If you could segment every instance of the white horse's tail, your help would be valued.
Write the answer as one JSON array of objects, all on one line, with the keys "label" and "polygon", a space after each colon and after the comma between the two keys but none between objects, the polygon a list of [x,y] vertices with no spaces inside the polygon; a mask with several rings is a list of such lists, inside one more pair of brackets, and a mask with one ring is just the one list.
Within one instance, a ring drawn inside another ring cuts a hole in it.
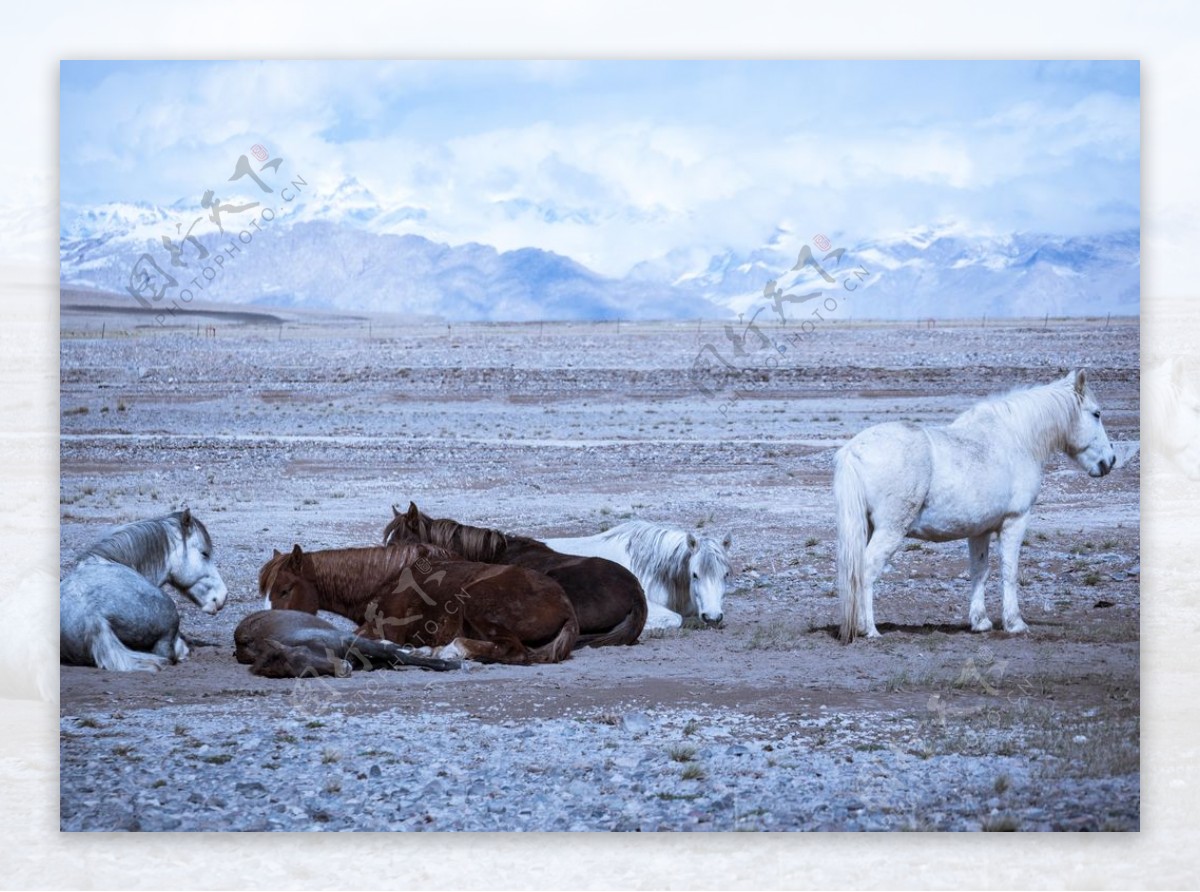
[{"label": "white horse's tail", "polygon": [[863,606],[862,601],[864,593],[863,578],[864,555],[868,540],[868,515],[866,493],[857,464],[843,448],[836,455],[833,487],[837,514],[837,585],[843,617],[840,633],[842,642],[850,642],[856,636]]},{"label": "white horse's tail", "polygon": [[88,625],[87,634],[90,654],[95,665],[102,669],[113,671],[142,671],[155,672],[168,665],[168,660],[154,654],[131,650],[124,645],[113,631],[107,619],[96,616]]}]

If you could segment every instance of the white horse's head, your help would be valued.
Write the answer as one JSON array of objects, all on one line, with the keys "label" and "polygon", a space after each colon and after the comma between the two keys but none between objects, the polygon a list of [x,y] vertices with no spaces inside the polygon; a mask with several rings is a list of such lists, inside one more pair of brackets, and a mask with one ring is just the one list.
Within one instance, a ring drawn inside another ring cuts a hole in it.
[{"label": "white horse's head", "polygon": [[705,622],[711,625],[717,625],[723,621],[723,600],[730,574],[728,554],[731,543],[731,536],[727,534],[722,541],[710,536],[695,536],[689,532],[687,540],[689,555],[689,577],[692,605],[697,615]]},{"label": "white horse's head", "polygon": [[212,541],[204,525],[190,514],[190,508],[172,515],[179,528],[179,539],[173,542],[167,561],[168,567],[168,581],[208,614],[216,614],[226,603],[227,589],[212,559]]},{"label": "white horse's head", "polygon": [[1101,477],[1110,472],[1116,465],[1116,455],[1103,426],[1100,408],[1088,385],[1085,372],[1081,369],[1068,374],[1064,380],[1072,387],[1077,398],[1078,409],[1066,435],[1066,451],[1091,477]]},{"label": "white horse's head", "polygon": [[1181,357],[1174,356],[1148,367],[1144,379],[1144,393],[1143,436],[1148,438],[1155,448],[1172,460],[1191,480],[1200,480],[1200,395],[1196,387],[1196,377],[1189,374],[1189,368]]}]

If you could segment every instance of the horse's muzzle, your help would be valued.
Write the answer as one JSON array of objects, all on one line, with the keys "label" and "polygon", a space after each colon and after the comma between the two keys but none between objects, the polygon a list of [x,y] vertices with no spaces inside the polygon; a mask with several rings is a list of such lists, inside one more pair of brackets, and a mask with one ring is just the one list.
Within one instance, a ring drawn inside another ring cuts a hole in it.
[{"label": "horse's muzzle", "polygon": [[205,595],[199,602],[199,606],[204,613],[211,615],[217,614],[225,605],[227,598],[227,589],[221,584],[219,591],[209,591]]},{"label": "horse's muzzle", "polygon": [[701,619],[710,626],[719,626],[723,620],[723,614],[718,614],[711,617],[706,614],[701,614]]}]

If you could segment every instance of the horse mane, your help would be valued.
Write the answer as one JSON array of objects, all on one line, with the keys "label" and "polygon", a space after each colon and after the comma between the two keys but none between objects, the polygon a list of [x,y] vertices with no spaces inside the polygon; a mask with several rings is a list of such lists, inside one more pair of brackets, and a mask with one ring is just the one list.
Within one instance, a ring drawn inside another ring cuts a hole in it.
[{"label": "horse mane", "polygon": [[[422,542],[448,550],[465,560],[486,563],[501,563],[507,548],[508,540],[505,534],[497,530],[463,524],[451,519],[433,519],[420,512],[420,537]],[[403,528],[407,517],[403,514],[396,514],[383,531],[385,544],[391,544],[397,532]]]},{"label": "horse mane", "polygon": [[669,594],[668,608],[681,613],[687,611],[691,602],[689,555],[686,530],[641,520],[630,520],[600,534],[600,538],[610,541],[621,540],[625,542],[630,558],[631,570],[637,577],[657,579]]},{"label": "horse mane", "polygon": [[715,575],[723,576],[729,571],[730,567],[725,547],[719,547],[714,537],[696,535],[697,546],[694,552],[699,563],[702,573],[711,573]]},{"label": "horse mane", "polygon": [[[93,544],[80,555],[79,560],[98,558],[127,566],[149,579],[160,580],[167,576],[167,558],[174,543],[185,540],[183,525],[184,512],[180,511],[157,518],[133,522],[119,528],[107,537]],[[211,552],[212,540],[205,526],[196,517],[190,517],[189,526],[198,530],[202,537],[205,549]]]},{"label": "horse mane", "polygon": [[[453,560],[458,556],[446,549],[427,544],[412,543],[403,545],[334,549],[302,553],[302,571],[308,574],[321,590],[344,603],[356,603],[344,596],[348,592],[362,593],[363,599],[372,593],[370,587],[364,589],[362,582],[364,577],[380,580],[396,575],[422,558],[440,561]],[[272,589],[279,573],[293,558],[293,552],[282,552],[265,561],[259,572],[259,594],[265,596]]]},{"label": "horse mane", "polygon": [[957,416],[951,426],[993,419],[1011,434],[1015,440],[1043,459],[1065,447],[1069,426],[1084,402],[1092,396],[1090,388],[1086,384],[1083,394],[1079,393],[1068,379],[1060,379],[1049,384],[1018,389],[986,398]]},{"label": "horse mane", "polygon": [[501,562],[507,547],[507,540],[505,534],[497,530],[463,524],[451,519],[437,519],[429,522],[429,541],[433,544],[441,546],[457,553],[467,560],[488,563]]},{"label": "horse mane", "polygon": [[265,562],[260,569],[258,577],[259,594],[265,596],[273,587],[279,570],[285,560],[292,556],[288,553],[278,553]]}]

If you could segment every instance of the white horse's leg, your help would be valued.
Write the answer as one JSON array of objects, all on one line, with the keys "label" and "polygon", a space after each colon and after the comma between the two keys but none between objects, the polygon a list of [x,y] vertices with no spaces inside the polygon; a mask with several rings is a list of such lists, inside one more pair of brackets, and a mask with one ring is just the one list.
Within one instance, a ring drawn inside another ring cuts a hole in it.
[{"label": "white horse's leg", "polygon": [[988,632],[994,627],[987,615],[985,603],[985,588],[989,573],[989,553],[991,533],[968,538],[968,543],[970,562],[970,576],[972,589],[969,612],[971,630],[977,632]]},{"label": "white horse's leg", "polygon": [[683,621],[681,615],[659,604],[649,601],[647,605],[648,611],[644,629],[676,629],[681,627]]},{"label": "white horse's leg", "polygon": [[999,532],[1000,561],[1003,597],[1003,624],[1006,632],[1015,633],[1027,631],[1028,627],[1021,617],[1018,596],[1018,570],[1020,549],[1028,525],[1029,515],[1026,514],[1006,522]]},{"label": "white horse's leg", "polygon": [[879,637],[879,633],[875,626],[873,616],[873,586],[892,556],[903,541],[905,535],[876,527],[868,543],[863,560],[863,582],[859,614],[861,618],[858,633],[870,637]]},{"label": "white horse's leg", "polygon": [[152,653],[133,650],[127,647],[113,631],[107,619],[103,617],[95,617],[89,632],[90,640],[88,644],[93,663],[99,668],[111,671],[137,671],[156,672],[169,664],[169,658]]}]

